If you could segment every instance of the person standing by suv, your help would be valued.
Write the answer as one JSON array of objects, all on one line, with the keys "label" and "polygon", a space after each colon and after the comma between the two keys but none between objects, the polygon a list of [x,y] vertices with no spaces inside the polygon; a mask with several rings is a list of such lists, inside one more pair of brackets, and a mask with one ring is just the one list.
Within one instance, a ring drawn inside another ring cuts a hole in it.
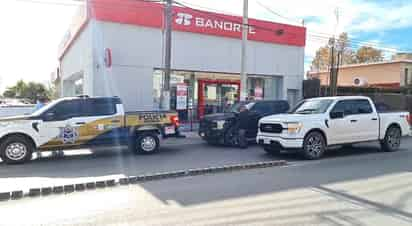
[{"label": "person standing by suv", "polygon": [[247,130],[249,127],[249,109],[245,106],[247,105],[242,105],[239,109],[238,125],[239,125],[238,137],[239,143],[238,143],[240,148],[244,149],[248,147],[248,141],[246,135]]},{"label": "person standing by suv", "polygon": [[[261,118],[269,115],[285,113],[289,110],[289,103],[285,100],[256,100],[254,101],[245,101],[239,102],[233,105],[223,113],[221,113],[206,115],[200,120],[199,129],[198,133],[200,137],[210,144],[220,144],[228,146],[235,146],[239,147],[239,139],[250,141],[255,141],[258,130],[258,122]],[[241,133],[245,133],[244,136],[239,136],[239,129]],[[242,143],[242,145],[247,145],[247,143]],[[241,119],[239,118],[241,113]]]}]

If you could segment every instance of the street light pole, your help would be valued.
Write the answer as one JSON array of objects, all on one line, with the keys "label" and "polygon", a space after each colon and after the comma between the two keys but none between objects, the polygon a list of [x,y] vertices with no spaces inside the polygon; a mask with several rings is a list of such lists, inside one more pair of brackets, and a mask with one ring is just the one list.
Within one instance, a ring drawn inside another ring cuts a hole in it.
[{"label": "street light pole", "polygon": [[241,74],[240,72],[241,80],[240,86],[241,90],[240,95],[240,100],[242,101],[246,100],[247,94],[248,96],[247,87],[247,79],[246,64],[247,60],[246,56],[247,38],[249,29],[248,22],[248,0],[242,0],[244,1],[243,10],[242,34],[241,55]]}]

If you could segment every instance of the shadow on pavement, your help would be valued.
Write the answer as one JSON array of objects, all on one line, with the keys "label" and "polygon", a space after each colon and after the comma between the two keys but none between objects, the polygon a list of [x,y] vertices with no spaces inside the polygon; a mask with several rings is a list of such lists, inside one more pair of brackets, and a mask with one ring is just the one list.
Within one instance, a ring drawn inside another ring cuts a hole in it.
[{"label": "shadow on pavement", "polygon": [[[174,200],[183,205],[197,205],[203,203],[257,195],[294,189],[304,188],[355,180],[361,180],[385,175],[411,171],[412,166],[410,161],[412,154],[405,145],[397,152],[382,152],[377,145],[373,144],[356,146],[350,149],[339,149],[331,151],[325,156],[325,159],[313,161],[301,161],[298,154],[281,154],[280,158],[295,162],[287,167],[261,169],[235,172],[228,174],[207,175],[198,177],[184,178],[154,182],[142,184],[145,189],[161,200]],[[262,152],[261,156],[268,156]]]},{"label": "shadow on pavement", "polygon": [[[299,153],[286,153],[274,156],[267,154],[257,145],[250,145],[248,149],[239,149],[234,147],[212,146],[205,144],[185,144],[181,145],[175,145],[163,146],[159,152],[152,155],[137,155],[128,150],[127,147],[115,147],[64,151],[62,155],[52,155],[51,152],[42,154],[42,158],[36,158],[28,163],[20,165],[7,165],[0,162],[0,178],[31,177],[49,177],[70,178],[85,177],[104,176],[118,174],[123,174],[127,176],[133,176],[146,173],[152,173],[192,168],[196,168],[248,162],[266,161],[283,159],[289,161],[298,162],[305,161]],[[325,155],[324,160],[338,158],[359,156],[372,154],[377,155],[386,154],[380,150],[378,145],[372,144],[334,150],[329,150]],[[411,142],[404,144],[401,151],[406,151],[408,146]]]},{"label": "shadow on pavement", "polygon": [[13,178],[26,177],[67,178],[94,177],[114,175],[134,176],[144,174],[163,172],[193,168],[201,168],[228,164],[245,163],[274,160],[280,158],[266,155],[256,146],[253,146],[249,149],[244,150],[236,148],[225,148],[215,147],[204,144],[196,145],[181,145],[163,146],[159,152],[151,155],[138,155],[130,151],[126,148],[110,148],[88,149],[65,151],[63,155],[59,154],[53,155],[52,152],[43,153],[41,158],[36,158],[28,163],[19,165],[7,165],[0,162],[0,177],[12,181]]}]

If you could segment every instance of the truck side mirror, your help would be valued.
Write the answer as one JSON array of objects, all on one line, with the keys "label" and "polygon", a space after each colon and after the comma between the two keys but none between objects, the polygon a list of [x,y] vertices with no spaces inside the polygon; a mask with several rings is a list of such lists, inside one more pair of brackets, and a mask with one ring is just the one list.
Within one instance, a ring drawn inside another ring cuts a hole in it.
[{"label": "truck side mirror", "polygon": [[330,118],[333,119],[337,119],[344,118],[344,112],[342,111],[337,111],[333,112],[330,112]]},{"label": "truck side mirror", "polygon": [[55,120],[55,113],[53,112],[48,112],[44,114],[43,119],[45,121],[51,121]]}]

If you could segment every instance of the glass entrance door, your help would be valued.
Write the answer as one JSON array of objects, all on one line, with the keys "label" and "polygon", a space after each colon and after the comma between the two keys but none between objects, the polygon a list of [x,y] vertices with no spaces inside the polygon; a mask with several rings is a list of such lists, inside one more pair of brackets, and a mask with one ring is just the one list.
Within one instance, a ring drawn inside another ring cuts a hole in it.
[{"label": "glass entrance door", "polygon": [[238,81],[211,80],[199,80],[198,85],[199,85],[198,90],[199,94],[198,115],[200,117],[207,114],[219,113],[223,111],[239,100],[240,85]]}]

